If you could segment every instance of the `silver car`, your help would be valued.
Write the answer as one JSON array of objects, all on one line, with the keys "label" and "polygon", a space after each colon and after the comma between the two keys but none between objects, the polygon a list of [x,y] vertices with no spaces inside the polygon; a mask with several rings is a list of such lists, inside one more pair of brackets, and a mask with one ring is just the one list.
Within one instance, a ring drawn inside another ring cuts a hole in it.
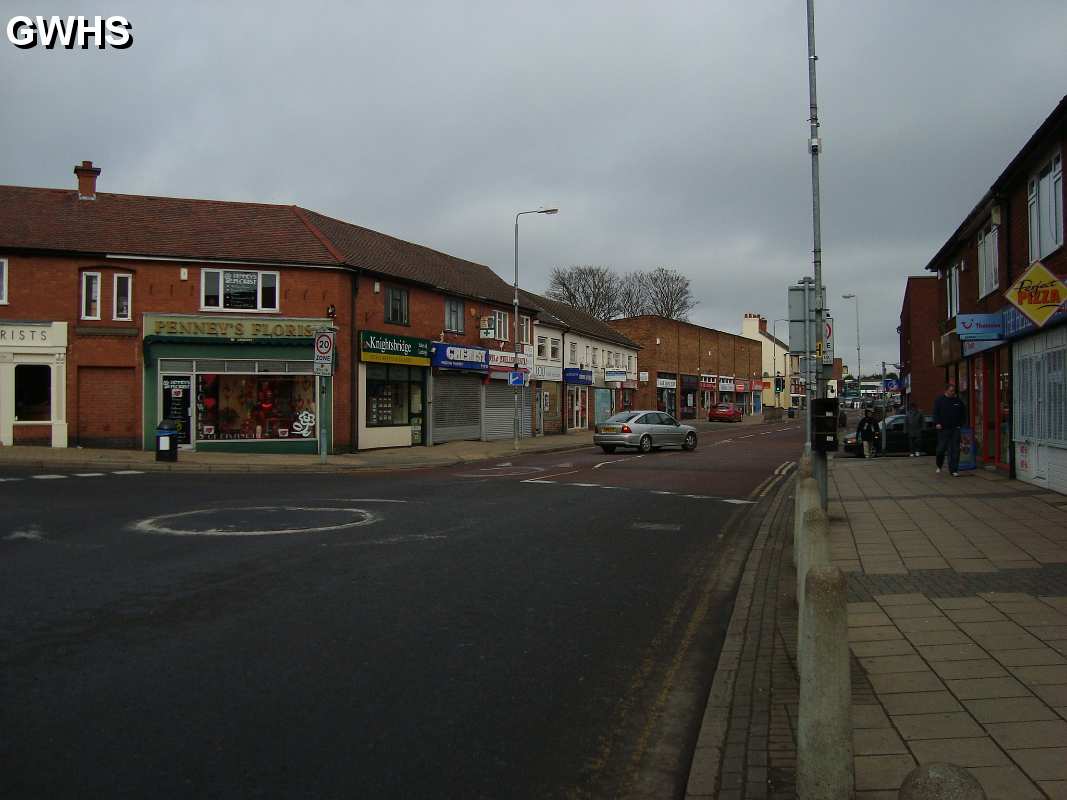
[{"label": "silver car", "polygon": [[665,446],[679,446],[685,450],[694,450],[697,445],[697,432],[692,426],[681,424],[670,415],[662,412],[637,410],[619,413],[596,425],[593,438],[593,443],[600,446],[606,453],[612,453],[619,447],[633,447],[646,454],[654,449]]}]

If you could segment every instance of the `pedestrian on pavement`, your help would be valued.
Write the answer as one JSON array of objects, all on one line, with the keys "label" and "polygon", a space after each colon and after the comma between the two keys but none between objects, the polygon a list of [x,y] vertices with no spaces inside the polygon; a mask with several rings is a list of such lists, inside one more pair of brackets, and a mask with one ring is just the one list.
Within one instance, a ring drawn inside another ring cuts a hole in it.
[{"label": "pedestrian on pavement", "polygon": [[944,393],[935,400],[933,413],[935,426],[937,431],[936,472],[941,473],[947,451],[949,472],[956,478],[959,474],[959,463],[961,430],[967,417],[967,406],[957,397],[955,384],[948,382]]},{"label": "pedestrian on pavement", "polygon": [[907,413],[906,420],[906,424],[909,446],[909,454],[913,457],[918,457],[923,455],[922,434],[924,423],[924,415],[921,410],[916,406],[911,406]]},{"label": "pedestrian on pavement", "polygon": [[872,458],[872,454],[877,428],[871,409],[865,409],[857,429],[857,437],[862,443],[864,457],[868,459]]}]

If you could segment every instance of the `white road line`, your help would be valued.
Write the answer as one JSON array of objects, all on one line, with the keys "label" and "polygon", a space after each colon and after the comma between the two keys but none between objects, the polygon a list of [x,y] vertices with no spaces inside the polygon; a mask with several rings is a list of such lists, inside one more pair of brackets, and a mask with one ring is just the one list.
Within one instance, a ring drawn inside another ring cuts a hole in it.
[{"label": "white road line", "polygon": [[534,479],[523,480],[522,483],[527,483],[550,484],[554,484],[557,482],[552,480]]},{"label": "white road line", "polygon": [[96,472],[94,473],[74,473],[75,477],[95,477],[104,476],[105,473]]},{"label": "white road line", "polygon": [[674,493],[669,491],[655,490],[652,491],[653,494],[664,495],[673,495]]},{"label": "white road line", "polygon": [[[582,470],[572,470],[570,471],[564,472],[543,476],[542,475],[542,479],[545,479],[559,477],[565,475],[576,474]],[[533,482],[531,478],[521,482]]]},{"label": "white road line", "polygon": [[567,485],[589,488],[599,488],[600,484],[590,483],[582,483],[574,482]]},{"label": "white road line", "polygon": [[726,439],[721,440],[716,444],[722,444],[727,443],[733,441],[733,438],[728,438]]},{"label": "white road line", "polygon": [[754,434],[747,434],[749,435],[744,435],[737,437],[739,439],[752,438],[756,435]]},{"label": "white road line", "polygon": [[634,522],[630,527],[634,529],[644,530],[677,531],[681,530],[681,525],[674,523],[662,523],[640,522]]},{"label": "white road line", "polygon": [[762,436],[770,435],[774,432],[772,431],[768,431],[760,434]]},{"label": "white road line", "polygon": [[23,480],[23,478],[19,478],[15,477],[17,478],[0,478],[0,482],[15,482]]},{"label": "white road line", "polygon": [[31,476],[34,479],[46,480],[57,479],[65,479],[68,475],[52,474],[39,474]]},{"label": "white road line", "polygon": [[144,474],[144,471],[134,470],[120,470],[116,471],[113,471],[112,474],[117,475],[129,475]]},{"label": "white road line", "polygon": [[722,499],[721,502],[733,504],[753,504],[756,502],[751,500],[733,499]]}]

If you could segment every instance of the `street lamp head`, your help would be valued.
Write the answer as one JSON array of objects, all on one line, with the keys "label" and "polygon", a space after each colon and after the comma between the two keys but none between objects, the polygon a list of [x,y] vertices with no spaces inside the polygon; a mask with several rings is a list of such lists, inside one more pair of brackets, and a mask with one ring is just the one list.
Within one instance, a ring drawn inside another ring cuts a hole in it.
[{"label": "street lamp head", "polygon": [[851,293],[849,294],[843,294],[842,297],[844,299],[853,299],[857,296],[856,295]]},{"label": "street lamp head", "polygon": [[539,210],[537,213],[546,214],[558,214],[559,209],[554,207],[552,208],[547,208]]}]

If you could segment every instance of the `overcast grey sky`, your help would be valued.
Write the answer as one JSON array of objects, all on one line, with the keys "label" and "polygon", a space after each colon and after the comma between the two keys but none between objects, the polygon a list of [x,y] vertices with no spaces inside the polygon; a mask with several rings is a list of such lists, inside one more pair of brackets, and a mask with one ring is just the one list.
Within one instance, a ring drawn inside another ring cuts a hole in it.
[{"label": "overcast grey sky", "polygon": [[[612,2],[132,2],[36,2],[4,5],[10,14],[123,14],[133,23],[134,47],[124,51],[22,51],[0,41],[1,183],[73,188],[73,164],[87,158],[102,166],[101,191],[295,203],[491,266],[511,281],[513,213],[558,203],[559,216],[522,218],[521,283],[541,291],[553,265],[604,263],[618,272],[668,265],[690,276],[699,303],[692,321],[735,332],[745,311],[784,317],[786,285],[811,272],[811,212],[805,4],[802,0],[642,3]],[[821,0],[816,6],[822,157],[824,274],[838,326],[837,353],[855,365],[855,310],[838,296],[851,290],[860,294],[865,367],[898,359],[896,329],[905,277],[919,272],[1067,89],[1067,3],[1057,0],[1008,3],[980,0]]]}]

